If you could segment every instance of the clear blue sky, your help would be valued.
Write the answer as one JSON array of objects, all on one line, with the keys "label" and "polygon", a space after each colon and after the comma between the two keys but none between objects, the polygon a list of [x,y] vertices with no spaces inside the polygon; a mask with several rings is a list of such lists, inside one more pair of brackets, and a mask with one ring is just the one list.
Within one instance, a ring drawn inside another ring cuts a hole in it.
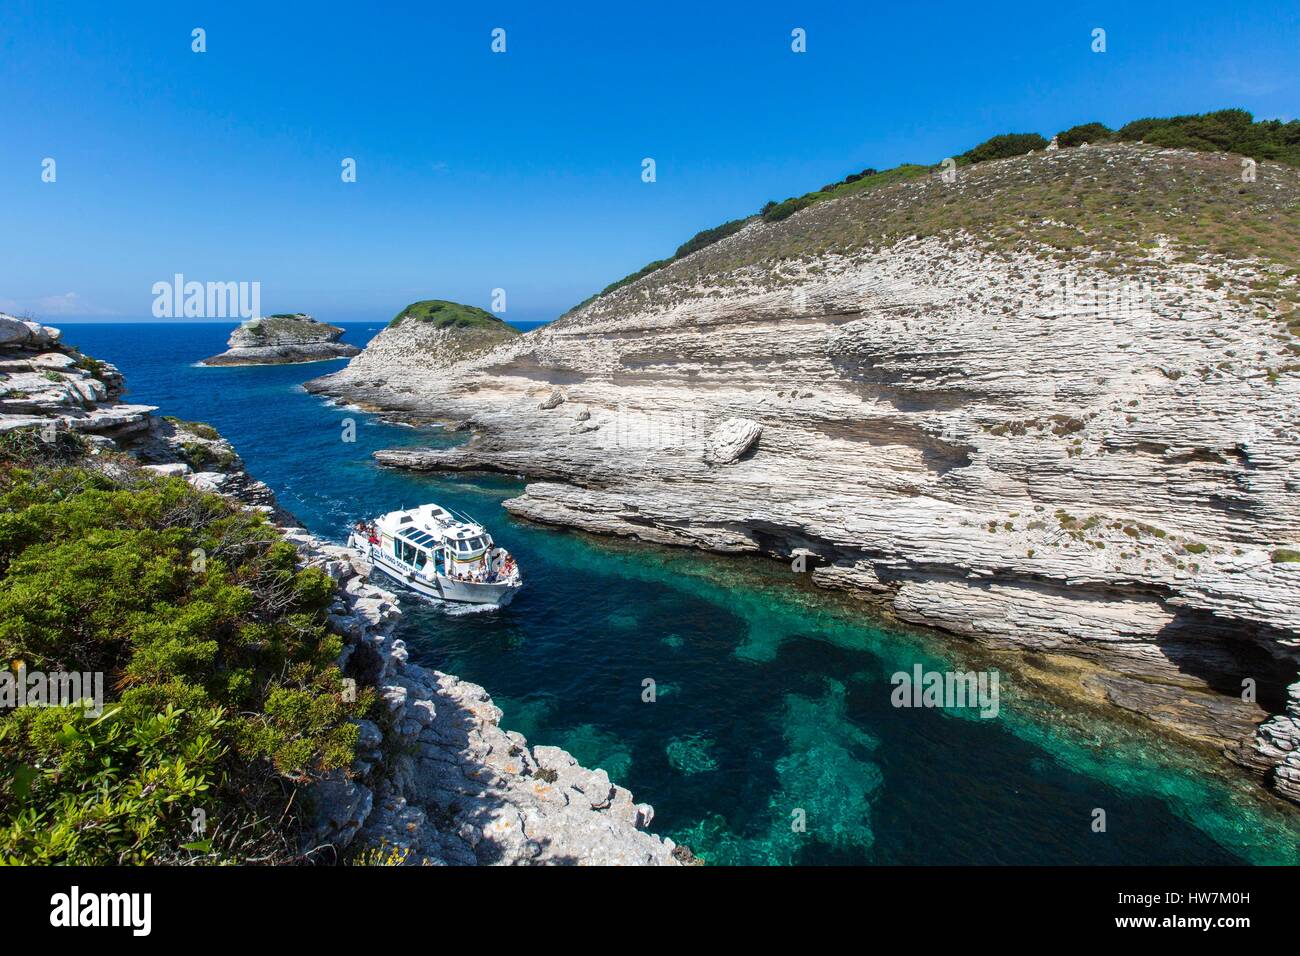
[{"label": "clear blue sky", "polygon": [[[49,318],[148,319],[152,284],[179,272],[199,281],[261,281],[263,311],[308,311],[331,321],[386,319],[408,301],[433,296],[488,306],[492,288],[506,288],[510,320],[550,318],[604,285],[666,254],[695,232],[868,166],[937,161],[1002,131],[1052,132],[1093,119],[1116,125],[1134,118],[1241,106],[1264,118],[1300,115],[1300,5],[1290,2],[853,4],[653,2],[583,6],[532,2],[456,12],[447,4],[116,3],[2,0],[0,12],[0,308]],[[507,29],[507,53],[490,53],[492,28]],[[342,158],[357,159],[358,182],[340,182]],[[790,52],[790,31],[806,29],[808,53]],[[1092,28],[1107,30],[1107,53],[1090,52]],[[642,157],[656,159],[658,182],[641,182]],[[190,52],[194,27],[207,30],[207,53]],[[44,157],[57,161],[57,183],[40,182]]]}]

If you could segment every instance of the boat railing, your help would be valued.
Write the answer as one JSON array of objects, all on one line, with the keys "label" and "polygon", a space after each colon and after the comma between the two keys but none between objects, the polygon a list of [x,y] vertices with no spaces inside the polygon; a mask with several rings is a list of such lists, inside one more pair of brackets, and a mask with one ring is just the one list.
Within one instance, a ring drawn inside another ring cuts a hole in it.
[{"label": "boat railing", "polygon": [[449,508],[445,508],[445,510],[459,521],[465,524],[475,525],[479,527],[484,527],[471,516],[464,512]]}]

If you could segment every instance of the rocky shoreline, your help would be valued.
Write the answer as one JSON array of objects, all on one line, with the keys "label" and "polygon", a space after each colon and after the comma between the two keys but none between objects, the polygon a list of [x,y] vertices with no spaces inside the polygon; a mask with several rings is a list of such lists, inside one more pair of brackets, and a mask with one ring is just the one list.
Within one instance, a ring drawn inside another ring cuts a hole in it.
[{"label": "rocky shoreline", "polygon": [[203,360],[200,364],[210,366],[273,364],[301,364],[355,356],[361,351],[357,346],[338,341],[345,330],[321,322],[308,315],[300,313],[251,319],[234,330],[229,338],[227,351]]},{"label": "rocky shoreline", "polygon": [[819,204],[777,223],[754,221],[735,234],[589,303],[553,324],[468,358],[434,360],[392,330],[383,352],[308,384],[309,390],[420,420],[467,423],[474,437],[458,449],[379,451],[382,464],[416,469],[501,471],[533,479],[507,508],[536,521],[725,553],[763,553],[805,569],[815,583],[852,592],[885,614],[998,648],[1081,657],[1102,669],[1089,691],[1256,771],[1281,794],[1300,801],[1300,477],[1300,349],[1286,323],[1297,275],[1269,259],[1230,260],[1163,235],[1141,248],[1105,245],[1100,229],[1033,219],[1032,228],[1069,233],[1068,247],[1022,238],[1007,248],[956,228],[869,241],[856,239],[888,217],[917,223],[961,205],[983,209],[1011,203],[1027,183],[1055,185],[1064,198],[1081,183],[1117,182],[1115,203],[1175,187],[1191,189],[1246,218],[1276,217],[1300,196],[1300,171],[1265,162],[1256,195],[1240,199],[1233,156],[1107,145],[1043,153],[966,169],[953,187],[931,178]]},{"label": "rocky shoreline", "polygon": [[[233,447],[210,426],[155,416],[156,406],[123,404],[123,379],[115,368],[62,345],[60,330],[0,315],[0,432],[29,427],[73,430],[85,436],[96,450],[125,450],[156,474],[178,477],[266,515],[298,549],[304,563],[322,568],[338,584],[328,623],[346,641],[339,666],[361,686],[375,686],[384,704],[380,721],[360,720],[359,756],[349,771],[307,787],[317,825],[303,851],[308,859],[328,864],[354,858],[407,865],[544,864],[623,865],[679,865],[693,860],[689,850],[646,831],[654,811],[611,780],[603,769],[587,770],[561,748],[530,745],[520,734],[500,728],[501,712],[482,687],[410,662],[404,642],[392,635],[401,615],[398,597],[368,580],[368,570],[351,550],[315,539],[278,506],[269,487],[248,474]],[[42,374],[52,368],[61,369],[59,384]]]}]

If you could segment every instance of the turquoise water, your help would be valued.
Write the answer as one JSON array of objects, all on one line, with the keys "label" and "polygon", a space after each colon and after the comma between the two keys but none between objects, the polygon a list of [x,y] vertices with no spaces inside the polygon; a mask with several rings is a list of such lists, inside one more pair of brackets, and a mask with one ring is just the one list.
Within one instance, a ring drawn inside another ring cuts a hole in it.
[{"label": "turquoise water", "polygon": [[[377,468],[369,456],[377,448],[453,441],[438,429],[411,429],[330,405],[302,391],[300,383],[341,364],[211,369],[193,367],[193,361],[221,350],[229,326],[69,325],[66,340],[124,370],[133,400],[159,405],[161,413],[210,422],[235,444],[248,465],[313,532],[340,540],[355,518],[431,500],[471,512],[518,556],[528,584],[512,605],[494,612],[451,612],[411,597],[404,600],[403,633],[416,660],[484,685],[505,712],[503,724],[538,743],[561,745],[589,766],[600,766],[657,810],[653,829],[688,844],[711,863],[1297,863],[1300,820],[1243,779],[1123,722],[1099,721],[1022,693],[1003,673],[1001,713],[983,720],[973,712],[894,708],[889,675],[919,662],[929,669],[986,667],[945,642],[878,627],[849,602],[815,592],[775,562],[721,558],[546,529],[511,518],[501,506],[523,483],[498,476],[426,477]],[[346,339],[362,345],[376,328],[350,326]],[[341,442],[344,418],[356,420],[356,443]],[[1091,831],[1095,807],[1106,811],[1106,832]],[[654,681],[655,701],[642,700],[646,679]]]}]

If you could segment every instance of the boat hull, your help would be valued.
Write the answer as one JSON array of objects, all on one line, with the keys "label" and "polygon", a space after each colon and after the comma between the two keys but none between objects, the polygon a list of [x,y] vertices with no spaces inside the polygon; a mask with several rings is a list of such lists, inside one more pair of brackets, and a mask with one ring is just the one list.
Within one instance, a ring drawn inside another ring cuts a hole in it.
[{"label": "boat hull", "polygon": [[440,575],[428,578],[415,572],[394,560],[377,547],[354,535],[351,540],[352,547],[368,560],[372,565],[397,581],[405,587],[429,598],[464,603],[506,606],[522,585],[518,583],[496,583],[464,581]]}]

